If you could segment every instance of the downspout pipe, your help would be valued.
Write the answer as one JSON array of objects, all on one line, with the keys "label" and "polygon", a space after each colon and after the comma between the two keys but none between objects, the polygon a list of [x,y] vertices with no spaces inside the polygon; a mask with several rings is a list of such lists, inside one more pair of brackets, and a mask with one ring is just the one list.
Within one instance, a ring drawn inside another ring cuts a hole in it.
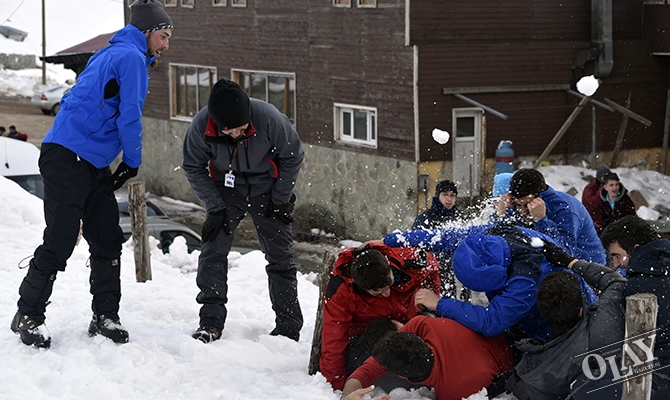
[{"label": "downspout pipe", "polygon": [[596,57],[594,61],[594,77],[601,79],[606,78],[611,74],[613,67],[612,12],[612,0],[591,0],[592,22],[592,37],[591,39],[594,52]]}]

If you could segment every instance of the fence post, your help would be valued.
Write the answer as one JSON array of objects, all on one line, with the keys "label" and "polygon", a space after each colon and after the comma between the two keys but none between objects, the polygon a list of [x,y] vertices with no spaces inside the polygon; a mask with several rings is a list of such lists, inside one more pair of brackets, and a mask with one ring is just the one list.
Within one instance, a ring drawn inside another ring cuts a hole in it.
[{"label": "fence post", "polygon": [[[640,293],[626,297],[625,336],[624,349],[621,362],[623,372],[633,367],[633,362],[627,354],[627,352],[632,352],[636,354],[638,358],[649,364],[652,360],[647,360],[644,352],[637,346],[630,346],[628,339],[655,330],[656,328],[658,305],[656,295],[649,293]],[[652,371],[634,378],[625,380],[623,386],[622,400],[649,400],[651,395]],[[654,342],[645,343],[653,349]]]},{"label": "fence post", "polygon": [[128,200],[132,231],[132,238],[137,282],[145,282],[152,279],[150,256],[150,251],[148,243],[148,228],[146,222],[146,197],[145,186],[143,180],[138,182],[133,182],[128,184]]},{"label": "fence post", "polygon": [[336,257],[334,253],[326,251],[323,258],[323,269],[320,274],[319,279],[319,298],[312,343],[310,358],[308,368],[309,375],[315,375],[320,369],[319,361],[320,363],[323,323],[323,302],[324,294],[327,288],[331,273],[336,261]]}]

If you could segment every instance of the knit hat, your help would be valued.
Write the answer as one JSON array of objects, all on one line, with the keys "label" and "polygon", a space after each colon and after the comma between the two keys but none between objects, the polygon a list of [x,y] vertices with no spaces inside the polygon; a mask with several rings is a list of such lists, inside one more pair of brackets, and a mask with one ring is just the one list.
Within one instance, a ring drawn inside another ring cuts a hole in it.
[{"label": "knit hat", "polygon": [[537,170],[533,169],[520,169],[515,172],[510,181],[509,190],[513,198],[521,198],[530,195],[536,196],[547,189],[547,186],[543,174]]},{"label": "knit hat", "polygon": [[498,197],[503,195],[509,193],[510,181],[514,173],[499,173],[494,176],[494,181],[492,193],[493,197]]},{"label": "knit hat", "polygon": [[596,171],[596,179],[601,180],[602,182],[602,177],[607,174],[611,172],[609,168],[606,165],[602,164],[600,165],[599,165]]},{"label": "knit hat", "polygon": [[236,128],[249,123],[250,119],[250,101],[247,95],[237,83],[226,79],[220,79],[214,86],[211,91],[208,103],[208,110],[210,115],[216,123],[219,130],[224,130]]},{"label": "knit hat", "polygon": [[450,191],[457,195],[458,193],[456,185],[452,181],[448,180],[443,180],[437,184],[435,196],[439,196],[440,193]]},{"label": "knit hat", "polygon": [[140,0],[131,6],[130,11],[131,11],[129,24],[133,25],[144,33],[152,32],[165,29],[173,29],[173,23],[170,17],[164,9],[161,2],[154,0]]}]

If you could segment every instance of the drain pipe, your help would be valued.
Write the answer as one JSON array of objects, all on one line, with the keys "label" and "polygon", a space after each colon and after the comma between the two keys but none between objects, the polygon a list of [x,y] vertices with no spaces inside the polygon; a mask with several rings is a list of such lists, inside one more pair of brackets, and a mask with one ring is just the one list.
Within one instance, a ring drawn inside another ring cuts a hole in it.
[{"label": "drain pipe", "polygon": [[662,158],[661,171],[663,174],[667,174],[667,168],[668,148],[670,140],[670,86],[667,91],[666,106],[665,119],[664,126],[663,147]]}]

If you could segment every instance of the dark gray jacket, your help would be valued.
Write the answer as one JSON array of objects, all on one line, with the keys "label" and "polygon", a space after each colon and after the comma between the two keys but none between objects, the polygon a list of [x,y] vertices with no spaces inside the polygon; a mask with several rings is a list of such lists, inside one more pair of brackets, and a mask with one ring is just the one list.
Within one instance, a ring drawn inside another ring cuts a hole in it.
[{"label": "dark gray jacket", "polygon": [[251,97],[250,101],[251,117],[250,128],[242,141],[234,142],[226,137],[218,136],[216,124],[205,107],[194,117],[185,137],[183,151],[183,168],[189,183],[200,200],[204,202],[208,212],[221,210],[226,206],[216,187],[222,185],[226,174],[230,171],[235,175],[235,189],[248,198],[270,193],[274,204],[282,204],[289,201],[304,157],[304,153],[299,136],[287,117],[279,112],[273,105]]},{"label": "dark gray jacket", "polygon": [[[523,358],[515,367],[516,374],[508,381],[507,389],[512,391],[519,400],[564,400],[570,393],[570,385],[582,371],[582,362],[587,352],[620,342],[624,337],[625,312],[620,298],[627,281],[617,272],[601,264],[579,261],[571,268],[594,288],[603,290],[599,300],[591,305],[580,322],[569,331],[545,344],[541,344],[531,340],[525,340],[517,343],[517,348],[523,352]],[[587,309],[585,301],[583,310]]]}]

